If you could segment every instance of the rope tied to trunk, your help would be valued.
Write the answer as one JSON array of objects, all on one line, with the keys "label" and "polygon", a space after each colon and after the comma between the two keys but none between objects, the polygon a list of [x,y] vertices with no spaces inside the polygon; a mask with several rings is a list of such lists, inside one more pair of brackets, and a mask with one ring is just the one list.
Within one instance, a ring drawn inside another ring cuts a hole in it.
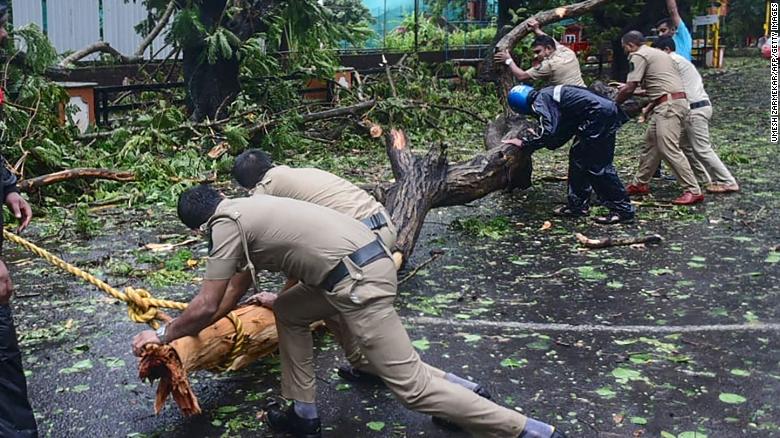
[{"label": "rope tied to trunk", "polygon": [[[168,318],[159,309],[164,308],[173,309],[182,311],[187,308],[187,303],[155,298],[148,290],[140,288],[126,287],[121,291],[115,288],[104,281],[54,255],[48,251],[21,237],[4,229],[3,238],[24,248],[55,266],[96,287],[108,295],[127,304],[128,308],[128,318],[137,323],[146,323],[155,330],[160,326],[159,321],[164,321]],[[241,356],[246,340],[243,325],[240,320],[234,313],[230,312],[227,317],[235,327],[235,333],[231,350],[225,363],[216,367],[215,371],[224,371],[230,368],[236,359]]]}]

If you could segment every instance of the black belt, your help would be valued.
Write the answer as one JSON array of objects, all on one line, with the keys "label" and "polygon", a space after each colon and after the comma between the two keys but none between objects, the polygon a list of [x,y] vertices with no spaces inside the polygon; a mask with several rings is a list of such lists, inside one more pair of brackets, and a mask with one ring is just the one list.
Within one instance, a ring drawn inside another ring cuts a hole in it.
[{"label": "black belt", "polygon": [[690,108],[691,110],[709,106],[711,105],[710,101],[705,99],[705,100],[700,101],[693,103],[690,104]]},{"label": "black belt", "polygon": [[384,214],[379,212],[360,221],[367,226],[371,231],[375,230],[380,229],[388,224],[387,218]]},{"label": "black belt", "polygon": [[[389,258],[382,244],[377,240],[360,248],[348,256],[358,267],[363,267],[375,261],[385,257]],[[342,260],[336,267],[332,269],[320,286],[324,290],[331,291],[336,284],[349,275],[349,270]]]}]

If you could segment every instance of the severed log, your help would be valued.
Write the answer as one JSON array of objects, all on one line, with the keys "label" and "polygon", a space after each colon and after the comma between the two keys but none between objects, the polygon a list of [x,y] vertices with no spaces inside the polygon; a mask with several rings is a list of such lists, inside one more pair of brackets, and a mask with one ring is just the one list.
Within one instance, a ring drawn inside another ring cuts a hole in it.
[{"label": "severed log", "polygon": [[17,184],[20,191],[29,192],[35,191],[41,187],[69,180],[84,178],[88,178],[105,179],[124,182],[135,181],[135,176],[133,172],[123,171],[118,171],[100,168],[76,168],[53,173],[33,178],[22,180]]},{"label": "severed log", "polygon": [[640,244],[659,244],[663,242],[663,238],[657,234],[639,237],[621,238],[615,238],[591,239],[580,233],[576,233],[575,236],[579,243],[585,247],[591,249],[601,249],[616,246],[624,246]]},{"label": "severed log", "polygon": [[[155,412],[159,414],[167,398],[172,395],[174,400],[184,415],[193,415],[201,412],[197,399],[189,383],[188,374],[197,370],[216,370],[223,366],[230,354],[234,343],[235,328],[229,319],[223,318],[204,329],[195,337],[186,337],[178,339],[165,346],[151,345],[147,346],[142,354],[139,365],[139,375],[140,379],[160,380],[157,390],[155,404]],[[278,342],[274,313],[270,310],[257,305],[247,305],[234,310],[235,315],[241,320],[246,339],[242,353],[230,366],[227,370],[238,370],[250,364],[260,357],[266,356],[276,350]]]}]

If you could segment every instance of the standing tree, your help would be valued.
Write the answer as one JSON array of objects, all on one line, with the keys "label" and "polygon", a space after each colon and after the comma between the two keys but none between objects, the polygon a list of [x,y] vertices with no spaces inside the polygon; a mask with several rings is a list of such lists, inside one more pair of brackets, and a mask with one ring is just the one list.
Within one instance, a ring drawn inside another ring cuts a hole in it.
[{"label": "standing tree", "polygon": [[[181,49],[183,58],[183,73],[187,91],[187,101],[192,120],[200,121],[206,118],[222,118],[227,114],[229,106],[242,90],[240,75],[242,56],[263,52],[278,53],[284,57],[288,71],[305,71],[313,75],[330,75],[337,61],[334,54],[325,50],[335,48],[342,41],[359,41],[371,31],[365,25],[364,15],[356,10],[342,10],[340,15],[315,0],[144,0],[151,15],[158,20],[166,19],[171,1],[175,8],[173,23],[166,39]],[[146,22],[138,28],[145,32],[156,27]],[[335,4],[346,4],[345,0],[331,0]]]}]

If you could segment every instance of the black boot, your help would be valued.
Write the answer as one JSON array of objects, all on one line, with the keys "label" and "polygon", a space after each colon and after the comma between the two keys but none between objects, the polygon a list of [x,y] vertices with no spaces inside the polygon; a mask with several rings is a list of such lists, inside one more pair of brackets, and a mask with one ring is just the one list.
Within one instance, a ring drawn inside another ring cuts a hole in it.
[{"label": "black boot", "polygon": [[286,410],[282,410],[278,406],[268,408],[266,414],[268,423],[271,429],[277,432],[285,432],[290,434],[296,438],[321,438],[321,423],[319,418],[309,419],[305,419],[300,417],[295,413],[294,406],[290,405]]},{"label": "black boot", "polygon": [[[567,436],[561,432],[557,430],[554,430],[552,434],[549,438],[567,438]],[[524,431],[518,438],[525,438],[527,437],[527,433],[526,435]]]},{"label": "black boot", "polygon": [[382,380],[377,376],[373,374],[365,372],[346,364],[338,367],[337,374],[343,379],[350,382],[356,383],[375,384],[382,383]]},{"label": "black boot", "polygon": [[540,437],[549,438],[566,438],[565,434],[559,431],[552,425],[530,418],[528,418],[524,429],[517,438],[542,438]]},{"label": "black boot", "polygon": [[[432,416],[433,423],[442,428],[452,431],[457,431],[461,430],[461,427],[454,423],[448,420],[441,417]],[[489,391],[480,385],[473,389],[473,392],[482,397],[489,400],[492,400],[492,396]]]}]

